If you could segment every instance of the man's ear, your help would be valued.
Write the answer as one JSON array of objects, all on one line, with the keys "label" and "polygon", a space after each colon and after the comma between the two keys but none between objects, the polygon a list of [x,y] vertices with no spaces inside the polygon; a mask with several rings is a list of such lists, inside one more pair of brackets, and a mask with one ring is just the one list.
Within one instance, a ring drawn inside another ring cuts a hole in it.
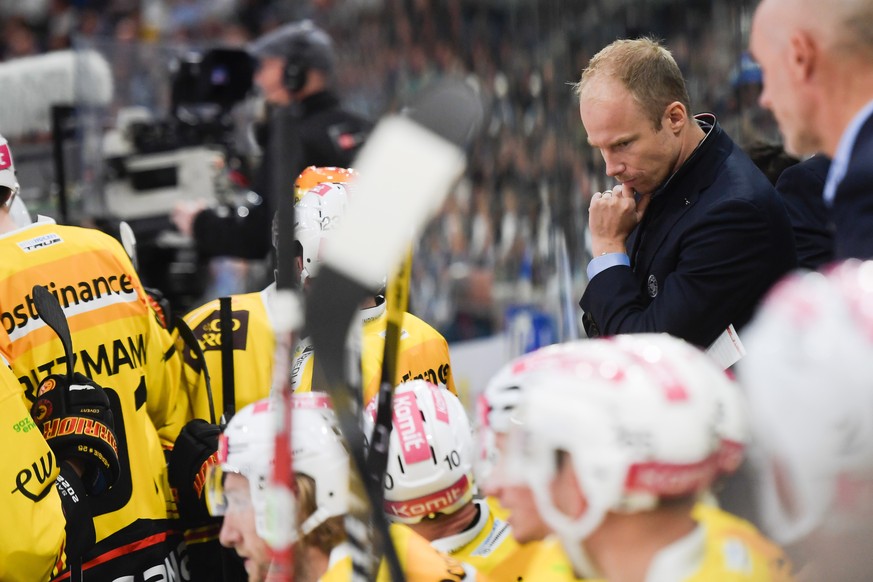
[{"label": "man's ear", "polygon": [[686,125],[688,118],[688,113],[684,105],[678,101],[674,101],[666,107],[664,115],[664,124],[672,133],[677,134]]},{"label": "man's ear", "polygon": [[796,31],[789,39],[788,54],[788,64],[789,73],[796,81],[807,82],[815,75],[820,56],[820,44],[806,31]]}]

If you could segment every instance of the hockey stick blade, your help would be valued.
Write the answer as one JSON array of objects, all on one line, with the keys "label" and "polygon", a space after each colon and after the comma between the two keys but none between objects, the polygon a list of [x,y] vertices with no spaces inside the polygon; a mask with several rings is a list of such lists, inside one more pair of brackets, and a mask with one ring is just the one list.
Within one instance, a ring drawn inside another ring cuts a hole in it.
[{"label": "hockey stick blade", "polygon": [[134,269],[138,271],[138,259],[136,247],[136,237],[130,225],[125,221],[121,221],[119,226],[121,242],[134,267]]},{"label": "hockey stick blade", "polygon": [[67,364],[67,379],[72,381],[74,365],[72,344],[70,328],[65,315],[56,297],[49,292],[46,288],[40,285],[34,285],[31,294],[36,311],[39,316],[55,333],[62,343]]},{"label": "hockey stick blade", "polygon": [[482,108],[478,96],[462,81],[443,83],[427,91],[423,99],[409,110],[409,117],[394,115],[383,118],[376,127],[354,163],[358,176],[354,184],[355,197],[350,200],[348,209],[325,251],[323,264],[336,270],[367,288],[377,288],[385,276],[399,264],[404,251],[420,231],[428,219],[440,206],[465,167],[465,146],[482,122]]},{"label": "hockey stick blade", "polygon": [[350,324],[364,298],[379,286],[384,276],[396,267],[408,246],[440,205],[466,167],[465,146],[481,124],[482,110],[480,100],[470,87],[459,81],[447,81],[426,90],[423,97],[410,109],[408,117],[390,116],[379,122],[354,164],[359,176],[355,183],[355,195],[327,248],[319,275],[314,280],[307,307],[306,321],[311,328],[316,357],[315,362],[323,374],[326,389],[332,394],[339,423],[348,443],[354,464],[363,481],[372,510],[371,518],[381,540],[392,577],[396,582],[403,579],[380,502],[382,482],[367,478],[363,435],[358,414],[360,403],[352,401],[352,390],[344,383],[345,343]]}]

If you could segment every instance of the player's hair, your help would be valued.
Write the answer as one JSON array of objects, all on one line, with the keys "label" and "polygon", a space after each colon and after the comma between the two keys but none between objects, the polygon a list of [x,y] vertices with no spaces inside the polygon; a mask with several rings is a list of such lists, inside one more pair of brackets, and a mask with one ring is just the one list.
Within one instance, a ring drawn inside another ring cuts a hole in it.
[{"label": "player's hair", "polygon": [[575,86],[576,92],[581,98],[589,82],[595,78],[610,77],[620,82],[629,92],[651,122],[655,130],[659,130],[666,107],[670,104],[677,101],[684,106],[690,116],[691,104],[686,84],[680,69],[670,52],[657,41],[651,38],[645,37],[637,39],[620,39],[605,47],[594,56],[583,71],[580,80]]},{"label": "player's hair", "polygon": [[[302,538],[303,544],[317,548],[326,555],[330,554],[331,550],[346,539],[344,523],[344,516],[334,516],[323,522],[311,532]],[[297,491],[298,517],[298,527],[311,515],[316,511],[316,483],[312,478],[304,474],[298,473],[295,476]]]},{"label": "player's hair", "polygon": [[752,161],[767,177],[774,186],[784,170],[800,162],[798,158],[792,156],[785,151],[782,144],[763,141],[755,141],[745,148],[747,154]]}]

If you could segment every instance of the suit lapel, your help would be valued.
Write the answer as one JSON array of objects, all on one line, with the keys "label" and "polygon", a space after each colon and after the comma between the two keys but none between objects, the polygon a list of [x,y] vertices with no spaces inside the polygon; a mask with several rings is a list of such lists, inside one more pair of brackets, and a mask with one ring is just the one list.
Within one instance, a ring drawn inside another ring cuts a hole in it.
[{"label": "suit lapel", "polygon": [[[646,212],[657,211],[657,215],[650,217],[643,229],[636,229],[634,239],[640,236],[644,237],[638,244],[639,250],[636,257],[631,257],[632,267],[635,272],[647,276],[651,270],[652,262],[680,219],[696,205],[702,192],[712,184],[719,168],[730,154],[733,144],[715,123],[713,116],[713,127],[698,150],[670,180],[652,203]],[[713,150],[717,150],[716,154],[705,153]],[[657,208],[658,197],[663,199]]]},{"label": "suit lapel", "polygon": [[652,261],[658,255],[658,251],[667,239],[672,231],[674,226],[692,207],[699,197],[699,190],[694,191],[686,197],[681,196],[677,191],[674,196],[665,200],[662,208],[649,208],[648,211],[657,210],[658,214],[652,217],[645,229],[636,235],[644,238],[640,241],[639,250],[632,266],[636,273],[649,273]]}]

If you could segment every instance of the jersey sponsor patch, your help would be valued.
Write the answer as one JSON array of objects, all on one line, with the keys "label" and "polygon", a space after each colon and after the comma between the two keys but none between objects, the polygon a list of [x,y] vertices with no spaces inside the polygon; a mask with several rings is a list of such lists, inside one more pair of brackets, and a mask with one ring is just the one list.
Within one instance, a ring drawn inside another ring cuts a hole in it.
[{"label": "jersey sponsor patch", "polygon": [[[193,330],[204,351],[221,350],[221,324],[219,311],[217,308],[212,314]],[[245,351],[247,345],[249,318],[249,310],[232,310],[231,317],[232,323],[231,336],[234,350]]]},{"label": "jersey sponsor patch", "polygon": [[485,539],[470,555],[476,557],[487,557],[496,550],[511,533],[511,528],[509,524],[499,519],[495,518],[493,526]]},{"label": "jersey sponsor patch", "polygon": [[17,245],[26,253],[45,248],[63,242],[63,240],[57,233],[48,233],[34,238],[18,242]]},{"label": "jersey sponsor patch", "polygon": [[[134,281],[126,272],[107,276],[83,277],[78,281],[74,280],[69,284],[52,281],[43,286],[58,300],[68,319],[79,314],[97,310],[111,305],[136,302],[138,298]],[[0,321],[13,342],[18,340],[35,330],[42,328],[46,325],[38,316],[31,293],[27,292],[19,303],[7,311],[0,312]]]}]

